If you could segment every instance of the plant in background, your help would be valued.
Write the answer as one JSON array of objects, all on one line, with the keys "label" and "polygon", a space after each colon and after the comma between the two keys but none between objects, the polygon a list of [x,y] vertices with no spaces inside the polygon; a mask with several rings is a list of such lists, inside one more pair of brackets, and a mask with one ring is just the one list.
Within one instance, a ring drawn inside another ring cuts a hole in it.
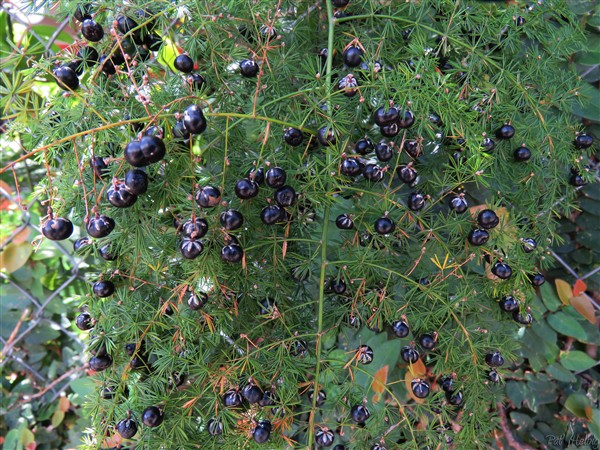
[{"label": "plant in background", "polygon": [[555,214],[570,211],[577,192],[569,182],[573,170],[583,183],[595,180],[586,166],[593,142],[569,112],[580,100],[581,83],[567,58],[582,47],[583,34],[565,1],[547,1],[532,5],[434,0],[408,3],[330,1],[321,2],[130,2],[60,3],[61,12],[79,21],[82,38],[56,57],[35,63],[24,86],[42,77],[56,84],[47,101],[13,105],[12,128],[29,152],[4,167],[3,173],[30,157],[44,164],[48,177],[38,190],[48,201],[41,232],[49,240],[65,240],[81,229],[75,252],[95,259],[96,272],[90,275],[75,325],[89,333],[89,367],[96,372],[97,390],[88,399],[93,428],[85,448],[114,447],[159,448],[310,447],[357,448],[486,447],[493,436],[496,402],[502,402],[505,367],[517,359],[516,329],[539,326],[530,312],[549,263],[546,245],[558,240]]}]

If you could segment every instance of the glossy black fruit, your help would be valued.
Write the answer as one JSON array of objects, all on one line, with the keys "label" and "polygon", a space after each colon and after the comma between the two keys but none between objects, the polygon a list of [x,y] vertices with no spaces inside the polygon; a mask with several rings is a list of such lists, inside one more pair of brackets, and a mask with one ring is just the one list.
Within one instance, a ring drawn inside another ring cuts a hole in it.
[{"label": "glossy black fruit", "polygon": [[489,234],[486,230],[478,229],[474,229],[476,230],[471,230],[468,236],[468,241],[473,245],[477,246],[484,245],[489,239]]},{"label": "glossy black fruit", "polygon": [[339,215],[336,219],[336,226],[340,229],[346,230],[350,230],[354,228],[354,223],[351,217],[347,214],[341,214],[343,215]]},{"label": "glossy black fruit", "polygon": [[93,322],[92,318],[90,314],[86,312],[83,312],[76,317],[75,324],[79,329],[83,331],[90,330],[93,326]]},{"label": "glossy black fruit", "polygon": [[393,137],[399,134],[400,128],[397,122],[395,122],[390,124],[384,125],[380,128],[380,132],[382,136],[387,137]]},{"label": "glossy black fruit", "polygon": [[117,431],[122,438],[126,439],[130,439],[136,434],[138,430],[137,423],[133,419],[127,418],[129,419],[124,419],[118,422],[116,427]]},{"label": "glossy black fruit", "polygon": [[401,357],[405,362],[413,364],[417,362],[420,356],[419,353],[414,347],[410,346],[406,346],[401,349],[401,354],[400,352]]},{"label": "glossy black fruit", "polygon": [[260,421],[254,429],[252,435],[255,442],[259,444],[265,443],[269,439],[271,430],[271,422],[267,420],[262,420],[264,421]]},{"label": "glossy black fruit", "polygon": [[468,207],[468,203],[466,199],[464,197],[460,196],[455,196],[450,199],[450,200],[449,204],[451,209],[457,213],[458,214],[460,214],[465,213]]},{"label": "glossy black fruit", "polygon": [[391,160],[394,155],[394,153],[391,146],[384,141],[382,141],[375,146],[375,153],[378,160],[382,162],[386,162]]},{"label": "glossy black fruit", "polygon": [[462,405],[464,401],[464,397],[462,391],[459,390],[452,393],[446,393],[446,398],[449,404],[455,406],[460,406]]},{"label": "glossy black fruit", "polygon": [[98,249],[98,252],[101,257],[102,258],[107,261],[113,261],[117,259],[117,255],[115,254],[111,245],[109,244],[105,244]]},{"label": "glossy black fruit", "polygon": [[318,428],[315,433],[315,440],[316,444],[322,447],[330,447],[333,443],[335,438],[335,434],[332,430],[325,428]]},{"label": "glossy black fruit", "polygon": [[418,379],[414,379],[411,383],[411,389],[414,396],[421,399],[426,398],[429,394],[431,389],[429,384],[424,380]]},{"label": "glossy black fruit", "polygon": [[496,227],[499,223],[499,218],[494,211],[489,209],[486,209],[479,212],[477,219],[478,224],[480,228],[487,229],[491,229]]},{"label": "glossy black fruit", "polygon": [[240,62],[240,72],[242,76],[250,78],[251,77],[256,77],[259,72],[259,67],[257,63],[253,60],[251,60],[247,59]]},{"label": "glossy black fruit", "polygon": [[186,259],[194,259],[199,256],[202,252],[204,248],[202,242],[199,240],[191,238],[184,238],[179,245],[179,249],[182,256]]},{"label": "glossy black fruit", "polygon": [[578,149],[586,149],[592,146],[593,144],[593,137],[589,135],[585,134],[578,134],[574,140],[574,146]]},{"label": "glossy black fruit", "polygon": [[142,38],[141,30],[136,28],[138,28],[138,23],[132,19],[128,17],[124,16],[120,16],[116,18],[117,22],[117,27],[119,31],[123,34],[129,34],[137,45],[141,45],[145,42]]},{"label": "glossy black fruit", "polygon": [[[275,402],[276,398],[274,393],[270,390],[264,392],[263,396],[258,403],[260,407],[271,406],[275,404]],[[296,355],[297,356],[304,356],[304,352],[303,354],[300,349]],[[292,353],[290,350],[290,355],[291,353],[293,357],[294,355]],[[304,342],[304,346],[305,349],[306,345]],[[302,342],[304,341],[295,341],[298,342]]]},{"label": "glossy black fruit", "polygon": [[405,110],[403,114],[400,114],[400,117],[398,121],[398,126],[403,129],[405,129],[409,128],[413,125],[415,121],[415,117],[413,113],[409,110]]},{"label": "glossy black fruit", "polygon": [[263,395],[263,391],[260,387],[252,383],[248,383],[242,390],[242,397],[250,404],[258,403],[262,399]]},{"label": "glossy black fruit", "polygon": [[222,434],[223,432],[223,425],[221,421],[214,418],[212,418],[207,422],[207,426],[206,428],[209,434],[213,436],[217,436]]},{"label": "glossy black fruit", "polygon": [[176,69],[181,72],[186,73],[191,73],[194,69],[194,61],[188,55],[182,54],[176,57],[173,64]]},{"label": "glossy black fruit", "polygon": [[428,350],[433,350],[435,347],[436,341],[435,336],[429,333],[424,333],[426,334],[422,334],[419,338],[419,343],[423,349]]},{"label": "glossy black fruit", "polygon": [[297,195],[295,190],[290,186],[283,186],[275,191],[274,198],[278,205],[282,207],[288,207],[293,205],[296,201],[296,197]]},{"label": "glossy black fruit", "polygon": [[330,291],[334,293],[339,295],[343,294],[346,290],[347,287],[345,281],[341,278],[335,278],[330,281],[329,286]]},{"label": "glossy black fruit", "polygon": [[324,126],[318,130],[317,134],[317,138],[320,144],[324,146],[334,146],[336,143],[336,134],[334,129],[328,126]]},{"label": "glossy black fruit", "polygon": [[161,46],[163,42],[161,37],[155,33],[151,33],[146,35],[144,39],[144,43],[149,50],[152,51],[159,51]]},{"label": "glossy black fruit", "polygon": [[91,19],[92,9],[92,5],[89,3],[81,3],[79,4],[78,4],[73,15],[74,19],[80,22],[82,22],[87,19]]},{"label": "glossy black fruit", "polygon": [[534,251],[537,247],[537,243],[535,239],[531,238],[526,238],[522,240],[522,247],[525,253],[530,253]]},{"label": "glossy black fruit", "polygon": [[387,217],[382,217],[377,219],[374,225],[374,231],[381,235],[392,234],[395,229],[395,225],[393,221]]},{"label": "glossy black fruit", "polygon": [[43,235],[47,238],[51,240],[64,240],[68,238],[72,235],[74,228],[72,223],[69,219],[58,217],[54,218],[51,218],[44,223],[41,230]]},{"label": "glossy black fruit", "polygon": [[499,367],[503,365],[505,361],[500,352],[496,351],[495,352],[486,354],[485,357],[485,361],[488,366],[493,367]]},{"label": "glossy black fruit", "polygon": [[349,67],[357,67],[361,64],[363,52],[359,47],[351,46],[346,49],[343,53],[343,59],[345,64]]},{"label": "glossy black fruit", "polygon": [[375,123],[380,127],[394,123],[398,121],[400,114],[399,110],[395,107],[391,107],[388,109],[381,107],[375,111],[374,118]]},{"label": "glossy black fruit", "polygon": [[366,137],[356,142],[354,149],[355,152],[362,155],[366,155],[374,150],[374,146],[371,140],[367,137]]},{"label": "glossy black fruit", "polygon": [[425,205],[425,198],[422,194],[413,192],[409,196],[407,201],[407,205],[410,210],[414,211],[418,211],[422,209]]},{"label": "glossy black fruit", "polygon": [[54,76],[56,79],[57,83],[62,89],[67,91],[72,90],[76,90],[79,86],[79,79],[76,73],[71,67],[67,66],[62,66],[54,70]]},{"label": "glossy black fruit", "polygon": [[235,187],[235,193],[238,198],[243,199],[249,199],[257,196],[259,191],[259,187],[258,183],[253,180],[247,179],[249,178],[245,178],[237,181]]},{"label": "glossy black fruit", "polygon": [[138,169],[130,169],[126,174],[124,179],[124,183],[127,190],[131,193],[136,195],[140,195],[144,194],[147,190],[148,186],[148,177],[145,171]]},{"label": "glossy black fruit", "polygon": [[338,90],[342,91],[345,96],[350,97],[354,97],[358,92],[358,86],[359,86],[357,78],[353,74],[349,74],[339,80],[338,85]]},{"label": "glossy black fruit", "polygon": [[399,320],[392,323],[392,330],[396,336],[396,337],[401,338],[408,336],[410,329],[408,325],[405,321],[401,320]]},{"label": "glossy black fruit", "polygon": [[157,406],[151,406],[146,408],[143,412],[142,417],[142,423],[147,426],[152,428],[157,427],[163,422],[164,416],[162,412]]},{"label": "glossy black fruit", "polygon": [[302,131],[298,129],[294,128],[288,128],[284,134],[284,139],[287,144],[296,147],[302,144],[304,139],[304,135]]},{"label": "glossy black fruit", "polygon": [[202,208],[211,208],[216,206],[220,203],[221,199],[221,193],[219,189],[211,185],[200,188],[197,192],[195,198],[197,204]]},{"label": "glossy black fruit", "polygon": [[95,177],[102,179],[109,173],[108,166],[103,157],[96,156],[90,159],[90,166],[93,172]]},{"label": "glossy black fruit", "polygon": [[101,40],[104,36],[104,31],[101,25],[97,23],[90,18],[86,19],[82,22],[81,30],[83,37],[89,41],[93,42],[97,42]]},{"label": "glossy black fruit", "polygon": [[99,63],[101,67],[102,72],[107,75],[112,75],[116,73],[116,68],[114,64],[110,58],[104,55],[99,58]]},{"label": "glossy black fruit", "polygon": [[206,83],[206,81],[204,77],[199,74],[192,74],[187,77],[187,82],[194,90],[198,91],[202,90]]},{"label": "glossy black fruit", "polygon": [[261,211],[260,217],[263,223],[267,225],[272,225],[279,222],[283,222],[286,218],[286,214],[284,209],[277,205],[270,205],[266,207]]},{"label": "glossy black fruit", "polygon": [[575,173],[570,176],[569,180],[569,184],[576,187],[580,187],[586,185],[586,182],[580,174],[576,173]]},{"label": "glossy black fruit", "polygon": [[525,325],[529,325],[533,322],[533,318],[531,314],[528,312],[525,314],[521,314],[519,310],[515,310],[512,314],[513,320],[520,324]]},{"label": "glossy black fruit", "polygon": [[241,395],[237,389],[230,389],[224,394],[222,399],[224,406],[229,407],[238,407],[242,405],[243,400]]},{"label": "glossy black fruit", "polygon": [[360,405],[355,405],[351,408],[350,415],[351,418],[355,423],[362,424],[370,417],[370,413],[366,406],[359,404]]},{"label": "glossy black fruit", "polygon": [[431,113],[430,113],[428,118],[430,122],[434,125],[439,127],[443,126],[443,122],[441,118],[437,113],[433,112]]},{"label": "glossy black fruit", "polygon": [[367,164],[364,168],[362,172],[364,178],[368,180],[373,182],[377,182],[381,181],[384,177],[385,173],[382,168],[375,164]]},{"label": "glossy black fruit", "polygon": [[85,236],[76,240],[73,244],[73,251],[78,252],[88,246],[92,244],[92,242],[90,238],[86,236]]},{"label": "glossy black fruit", "polygon": [[230,244],[225,246],[221,250],[221,257],[222,261],[232,263],[237,263],[243,260],[244,252],[241,246],[237,244]]},{"label": "glossy black fruit", "polygon": [[412,184],[417,180],[418,174],[416,170],[411,165],[401,164],[396,167],[396,172],[398,176],[401,181],[407,184]]},{"label": "glossy black fruit", "polygon": [[524,146],[521,146],[514,151],[514,157],[515,161],[519,162],[523,162],[528,161],[531,157],[532,155],[531,150]]},{"label": "glossy black fruit", "polygon": [[499,383],[500,381],[500,377],[496,370],[492,370],[488,372],[488,380],[493,383]]},{"label": "glossy black fruit", "polygon": [[108,280],[102,280],[94,283],[93,288],[93,293],[97,296],[103,298],[111,296],[115,291],[115,284]]},{"label": "glossy black fruit", "polygon": [[515,129],[512,125],[506,124],[505,124],[495,131],[495,134],[498,139],[509,139],[513,137],[515,133]]},{"label": "glossy black fruit", "polygon": [[190,133],[195,134],[199,134],[205,131],[207,127],[207,123],[201,107],[197,105],[191,105],[184,111],[183,118],[183,123],[185,127]]},{"label": "glossy black fruit", "polygon": [[286,179],[286,174],[285,170],[279,167],[273,167],[268,169],[265,175],[265,181],[266,185],[272,188],[278,188],[282,187],[285,183]]},{"label": "glossy black fruit", "polygon": [[491,272],[499,278],[503,279],[507,279],[511,277],[512,275],[512,270],[508,264],[501,262],[496,262],[493,266],[491,270]]},{"label": "glossy black fruit", "polygon": [[111,357],[105,354],[101,355],[97,355],[90,357],[89,365],[92,370],[99,372],[105,370],[112,365],[113,361]]},{"label": "glossy black fruit", "polygon": [[190,309],[195,310],[200,310],[208,301],[208,295],[203,292],[197,293],[194,291],[190,291],[187,302]]},{"label": "glossy black fruit", "polygon": [[110,204],[118,208],[126,208],[132,206],[137,200],[137,196],[128,190],[123,182],[119,181],[111,185],[107,190],[107,199]]},{"label": "glossy black fruit", "polygon": [[500,300],[499,305],[500,309],[506,312],[513,312],[518,310],[519,308],[519,302],[514,297],[509,295],[510,296],[505,296]]},{"label": "glossy black fruit", "polygon": [[100,238],[108,236],[113,230],[115,226],[115,223],[113,219],[107,216],[103,215],[98,215],[90,218],[86,226],[86,230],[89,235],[95,238]]},{"label": "glossy black fruit", "polygon": [[409,139],[405,141],[402,147],[402,149],[405,151],[413,158],[417,158],[420,154],[421,153],[421,149],[418,141],[414,139]]},{"label": "glossy black fruit", "polygon": [[229,231],[235,230],[240,228],[243,224],[244,220],[243,215],[239,211],[230,209],[221,213],[219,220],[222,227]]},{"label": "glossy black fruit", "polygon": [[536,273],[531,276],[530,277],[531,284],[536,287],[538,287],[545,283],[545,276],[539,273]]},{"label": "glossy black fruit", "polygon": [[340,173],[347,176],[356,176],[361,173],[363,169],[362,165],[358,159],[354,158],[347,158],[343,159],[340,165]]},{"label": "glossy black fruit", "polygon": [[485,138],[482,143],[481,146],[484,152],[491,152],[495,147],[495,141],[490,138]]},{"label": "glossy black fruit", "polygon": [[443,391],[447,393],[451,393],[455,391],[454,380],[450,377],[446,377],[441,380],[441,387]]},{"label": "glossy black fruit", "polygon": [[191,238],[195,239],[204,237],[208,230],[208,224],[205,219],[196,217],[192,219],[187,220],[181,227],[181,231],[184,237]]},{"label": "glossy black fruit", "polygon": [[[319,390],[318,394],[317,392],[317,397],[314,401],[316,406],[319,407],[323,406],[327,398],[326,392],[323,390]],[[309,401],[312,405],[314,394],[314,390],[310,390],[308,396]]]},{"label": "glossy black fruit", "polygon": [[374,353],[371,347],[367,345],[362,345],[358,347],[357,352],[357,358],[360,363],[365,364],[369,364],[373,361],[374,355]]}]

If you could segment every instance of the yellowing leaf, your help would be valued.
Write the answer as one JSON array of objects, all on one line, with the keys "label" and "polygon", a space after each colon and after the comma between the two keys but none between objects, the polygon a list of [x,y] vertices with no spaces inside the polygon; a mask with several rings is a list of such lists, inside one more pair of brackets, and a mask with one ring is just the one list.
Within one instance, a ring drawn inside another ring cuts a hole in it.
[{"label": "yellowing leaf", "polygon": [[596,323],[595,311],[594,307],[592,303],[587,295],[578,295],[570,299],[570,303],[573,307],[576,310],[587,320],[592,324]]},{"label": "yellowing leaf", "polygon": [[570,299],[573,295],[573,293],[570,284],[565,281],[560,279],[556,279],[555,284],[557,291],[559,297],[563,304],[568,305],[570,304]]},{"label": "yellowing leaf", "polygon": [[35,437],[32,431],[27,428],[23,428],[21,431],[21,442],[25,447],[35,442]]},{"label": "yellowing leaf", "polygon": [[70,402],[67,397],[60,397],[58,404],[58,410],[65,412],[66,412],[69,410],[70,406]]},{"label": "yellowing leaf", "polygon": [[57,427],[61,424],[64,418],[65,414],[63,411],[57,410],[56,410],[53,415],[51,419],[51,423],[52,427],[56,428]]},{"label": "yellowing leaf", "polygon": [[387,380],[389,368],[388,364],[383,366],[373,375],[373,379],[371,387],[375,393],[379,394],[383,394]]},{"label": "yellowing leaf", "polygon": [[578,296],[583,293],[587,290],[587,286],[585,282],[581,279],[577,279],[575,283],[573,289],[573,296]]},{"label": "yellowing leaf", "polygon": [[24,265],[29,258],[33,250],[32,246],[29,242],[25,242],[18,244],[11,242],[4,249],[0,254],[0,270],[6,271],[8,273],[13,273]]},{"label": "yellowing leaf", "polygon": [[426,376],[427,370],[422,360],[423,359],[419,359],[413,364],[409,364],[408,368],[410,373],[413,377],[414,378],[422,378]]}]

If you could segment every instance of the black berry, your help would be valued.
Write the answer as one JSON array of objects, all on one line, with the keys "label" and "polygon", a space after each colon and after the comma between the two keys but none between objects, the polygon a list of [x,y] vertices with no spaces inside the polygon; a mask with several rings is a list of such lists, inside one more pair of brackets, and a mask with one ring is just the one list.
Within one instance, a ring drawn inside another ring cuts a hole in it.
[{"label": "black berry", "polygon": [[[319,407],[323,406],[327,398],[326,392],[323,390],[319,390],[319,391],[315,400],[315,404],[318,408]],[[313,403],[314,394],[314,390],[310,390],[308,396],[310,402]]]},{"label": "black berry", "polygon": [[187,82],[194,90],[199,91],[205,86],[206,82],[205,78],[199,74],[192,74],[187,77]]},{"label": "black berry", "polygon": [[132,19],[128,17],[124,16],[120,16],[116,18],[117,22],[117,27],[120,32],[125,35],[129,33],[132,38],[137,45],[142,45],[144,42],[141,35],[141,31],[138,27],[138,23]]},{"label": "black berry", "polygon": [[58,217],[56,218],[52,218],[46,221],[42,227],[42,234],[47,238],[51,240],[64,240],[68,238],[72,235],[74,228],[72,223],[69,219]]},{"label": "black berry", "polygon": [[222,422],[214,418],[212,418],[207,422],[207,426],[206,428],[209,434],[213,436],[217,436],[222,434],[223,432],[223,426]]},{"label": "black berry", "polygon": [[414,347],[410,346],[406,346],[401,349],[400,357],[405,361],[405,362],[413,364],[417,362],[420,356],[419,353]]},{"label": "black berry", "polygon": [[415,182],[418,176],[417,171],[410,165],[402,164],[396,167],[396,172],[401,181],[407,184],[411,184]]},{"label": "black berry", "polygon": [[382,141],[375,146],[375,153],[378,160],[382,162],[386,162],[391,160],[394,154],[391,146],[384,141]]},{"label": "black berry", "polygon": [[324,447],[329,447],[333,444],[335,437],[334,433],[332,430],[325,428],[319,428],[315,433],[315,441],[317,445]]},{"label": "black berry", "polygon": [[237,181],[235,187],[235,193],[238,198],[243,199],[249,199],[257,196],[259,191],[259,187],[258,183],[252,180],[245,178]]},{"label": "black berry", "polygon": [[387,110],[383,107],[379,107],[376,111],[374,115],[374,120],[377,125],[381,127],[398,121],[400,115],[399,110],[395,107],[391,107]]},{"label": "black berry", "polygon": [[288,128],[284,134],[284,139],[287,144],[295,147],[301,145],[304,139],[304,135],[301,130],[294,128]]},{"label": "black berry", "polygon": [[271,430],[272,429],[271,422],[267,420],[262,420],[264,421],[260,421],[254,429],[252,435],[255,442],[259,444],[265,443],[269,439]]},{"label": "black berry", "polygon": [[471,230],[468,236],[468,241],[473,245],[477,246],[484,245],[489,239],[489,234],[486,230],[478,229],[474,229],[476,230]]},{"label": "black berry", "polygon": [[126,188],[129,192],[133,194],[138,195],[144,194],[147,190],[148,186],[148,177],[145,171],[138,169],[132,169],[127,172],[124,179],[124,183]]},{"label": "black berry", "polygon": [[496,351],[495,352],[486,354],[485,357],[485,363],[491,367],[499,367],[503,365],[504,363],[504,359],[502,356],[500,352]]},{"label": "black berry", "polygon": [[332,146],[336,144],[336,133],[332,127],[324,126],[318,130],[317,137],[320,144],[324,146]]},{"label": "black berry", "polygon": [[142,423],[147,426],[152,428],[157,427],[163,422],[164,418],[162,411],[158,407],[154,406],[151,406],[146,408],[143,412],[142,417]]},{"label": "black berry", "polygon": [[450,199],[450,200],[449,204],[451,209],[457,213],[458,214],[460,214],[465,213],[468,207],[468,203],[466,199],[464,197],[460,196],[455,196]]},{"label": "black berry", "polygon": [[578,134],[574,140],[574,146],[578,149],[586,149],[592,146],[593,142],[593,140],[592,136],[585,134]]},{"label": "black berry", "polygon": [[405,141],[402,147],[403,151],[404,149],[412,158],[416,158],[420,155],[421,151],[420,146],[418,141],[414,139],[410,139]]},{"label": "black berry", "polygon": [[188,55],[182,54],[176,57],[173,64],[176,69],[181,72],[186,73],[191,73],[194,68],[194,61]]},{"label": "black berry", "polygon": [[528,161],[531,157],[532,155],[531,150],[524,146],[521,146],[514,151],[514,157],[515,161],[519,162],[523,162]]},{"label": "black berry", "polygon": [[90,18],[91,19],[85,19],[82,24],[81,30],[83,37],[89,41],[93,42],[97,42],[101,40],[104,36],[104,31],[101,25],[96,22]]},{"label": "black berry", "polygon": [[377,219],[374,225],[374,231],[381,235],[391,234],[395,229],[395,225],[393,221],[387,217],[382,217]]},{"label": "black berry", "polygon": [[115,226],[115,223],[113,219],[107,216],[103,215],[98,215],[90,218],[86,226],[86,230],[89,235],[95,238],[101,238],[109,235],[113,230]]},{"label": "black berry", "polygon": [[272,188],[278,188],[282,187],[285,183],[286,179],[286,174],[285,170],[279,167],[275,167],[268,169],[265,175],[265,181],[266,185]]},{"label": "black berry", "polygon": [[93,322],[92,318],[90,314],[86,312],[83,312],[76,317],[75,324],[79,329],[83,331],[90,330],[93,326]]},{"label": "black berry", "polygon": [[364,178],[368,180],[373,182],[377,182],[381,181],[384,177],[385,172],[382,168],[375,164],[367,164],[364,168],[362,172]]},{"label": "black berry", "polygon": [[54,77],[56,78],[58,86],[67,91],[72,90],[76,90],[79,86],[79,79],[76,73],[71,67],[67,66],[62,66],[54,70]]},{"label": "black berry", "polygon": [[94,283],[93,288],[93,293],[97,296],[103,298],[111,296],[115,291],[115,284],[108,280],[102,280]]},{"label": "black berry", "polygon": [[336,225],[339,229],[348,230],[353,229],[354,227],[354,223],[351,217],[347,214],[341,214],[343,215],[339,215],[336,219]]},{"label": "black berry", "polygon": [[222,261],[232,263],[236,263],[240,262],[243,258],[244,252],[241,246],[237,244],[230,244],[225,246],[221,250],[221,257]]},{"label": "black berry", "polygon": [[197,293],[194,291],[190,291],[187,302],[190,309],[195,310],[200,310],[208,301],[208,295],[203,292]]},{"label": "black berry", "polygon": [[382,136],[387,137],[392,137],[397,136],[400,130],[398,123],[395,122],[390,124],[384,125],[380,128],[380,132]]},{"label": "black berry", "polygon": [[250,404],[258,403],[262,399],[263,395],[263,391],[260,387],[252,383],[248,383],[242,390],[242,395],[245,400]]},{"label": "black berry", "polygon": [[507,312],[511,312],[515,311],[519,309],[519,303],[514,297],[509,295],[510,296],[505,296],[500,300],[499,305],[499,306],[503,311]]},{"label": "black berry", "polygon": [[501,262],[496,262],[493,266],[491,270],[491,272],[499,278],[503,279],[507,279],[511,277],[512,275],[512,270],[508,264]]},{"label": "black berry", "polygon": [[208,223],[204,218],[195,218],[187,220],[181,227],[181,231],[184,237],[196,239],[197,238],[201,238],[205,236],[208,230]]},{"label": "black berry", "polygon": [[428,350],[433,350],[435,347],[436,341],[435,336],[429,333],[425,333],[419,337],[419,343],[423,349]]},{"label": "black berry", "polygon": [[201,108],[197,105],[191,105],[184,111],[183,118],[183,123],[185,127],[190,133],[195,134],[199,134],[205,131],[207,127],[207,123]]},{"label": "black berry", "polygon": [[366,155],[374,150],[374,147],[372,141],[367,137],[366,137],[356,142],[354,149],[355,152],[362,155]]},{"label": "black berry", "polygon": [[286,216],[284,209],[277,205],[271,205],[264,208],[261,212],[260,217],[263,223],[267,225],[272,225],[276,223],[284,221]]},{"label": "black berry", "polygon": [[500,377],[496,370],[492,369],[494,370],[489,371],[488,374],[488,380],[493,383],[499,383],[500,381]]},{"label": "black berry", "polygon": [[485,138],[482,143],[481,146],[484,152],[491,152],[495,147],[495,141],[490,138]]},{"label": "black berry", "polygon": [[136,434],[138,430],[137,423],[133,419],[127,418],[129,419],[124,419],[118,422],[116,427],[117,431],[122,438],[126,439],[130,439]]},{"label": "black berry", "polygon": [[345,64],[349,67],[356,67],[360,65],[362,61],[362,55],[363,55],[362,51],[359,47],[349,46],[343,53],[343,59]]},{"label": "black berry", "polygon": [[224,406],[229,407],[238,407],[242,405],[243,400],[241,395],[237,389],[232,389],[228,391],[223,395],[223,402]]},{"label": "black berry", "polygon": [[251,60],[247,59],[240,62],[240,72],[242,76],[250,78],[252,77],[256,77],[259,71],[259,67],[257,63],[253,60]]},{"label": "black berry", "polygon": [[369,364],[373,361],[374,355],[374,353],[371,347],[367,345],[361,345],[357,350],[357,358],[360,363],[365,364]]},{"label": "black berry", "polygon": [[329,285],[329,289],[334,293],[339,295],[343,294],[346,290],[346,284],[344,280],[340,278],[338,279],[335,278],[330,281]]},{"label": "black berry", "polygon": [[411,383],[411,389],[414,396],[421,399],[425,398],[429,395],[430,391],[430,387],[428,383],[424,380],[418,379],[414,379]]},{"label": "black berry", "polygon": [[413,113],[409,110],[407,110],[402,115],[401,113],[400,118],[398,121],[398,125],[399,127],[404,129],[409,128],[413,125],[415,121],[415,117]]},{"label": "black berry", "polygon": [[537,242],[532,238],[526,238],[522,240],[522,247],[525,253],[530,253],[534,251],[537,247]]},{"label": "black berry", "polygon": [[197,204],[202,208],[211,208],[216,206],[220,203],[221,197],[221,193],[219,189],[211,185],[200,188],[197,192],[195,198]]},{"label": "black berry", "polygon": [[407,205],[411,211],[418,211],[422,209],[425,205],[426,198],[421,194],[412,192],[409,196],[407,201]]},{"label": "black berry", "polygon": [[111,185],[107,190],[107,199],[110,204],[116,207],[121,208],[126,208],[132,206],[137,200],[137,196],[127,189],[124,183],[119,181]]},{"label": "black berry", "polygon": [[370,413],[366,406],[359,404],[360,405],[355,405],[351,408],[350,415],[351,419],[358,424],[363,424],[370,417]]},{"label": "black berry", "polygon": [[396,337],[401,338],[408,336],[410,329],[408,325],[405,321],[401,320],[399,320],[392,323],[392,330],[396,336]]},{"label": "black berry", "polygon": [[184,238],[181,242],[179,248],[181,254],[184,258],[189,259],[194,259],[199,256],[202,252],[204,248],[202,242],[198,240],[191,238]]},{"label": "black berry", "polygon": [[486,209],[479,212],[477,219],[478,224],[480,228],[487,229],[491,229],[496,227],[499,223],[499,219],[495,212],[489,209]]},{"label": "black berry", "polygon": [[531,284],[536,287],[538,287],[545,283],[545,276],[539,273],[536,273],[531,276],[530,277]]},{"label": "black berry", "polygon": [[347,176],[357,176],[362,172],[363,168],[361,164],[358,159],[354,158],[347,158],[343,159],[340,165],[340,173]]},{"label": "black berry", "polygon": [[513,137],[515,133],[515,129],[512,125],[506,124],[505,124],[495,131],[495,134],[498,139],[509,139]]},{"label": "black berry", "polygon": [[278,205],[282,207],[287,207],[291,206],[295,203],[296,199],[296,193],[294,189],[290,186],[283,186],[275,191],[274,198]]},{"label": "black berry", "polygon": [[104,354],[102,355],[95,355],[90,358],[89,365],[92,370],[99,372],[105,370],[112,365],[113,361],[109,355]]},{"label": "black berry", "polygon": [[243,224],[244,219],[242,214],[239,211],[230,209],[221,213],[219,220],[222,227],[229,231],[235,230],[241,227]]}]

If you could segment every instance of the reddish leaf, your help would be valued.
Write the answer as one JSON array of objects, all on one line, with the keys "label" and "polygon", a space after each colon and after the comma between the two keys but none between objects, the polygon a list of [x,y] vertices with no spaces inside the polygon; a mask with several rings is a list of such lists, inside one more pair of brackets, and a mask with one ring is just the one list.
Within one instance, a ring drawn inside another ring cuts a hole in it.
[{"label": "reddish leaf", "polygon": [[570,299],[570,302],[574,309],[578,311],[582,316],[592,324],[596,323],[595,311],[594,307],[592,303],[587,295],[578,295]]},{"label": "reddish leaf", "polygon": [[573,296],[577,297],[578,296],[583,293],[587,290],[587,286],[585,282],[581,279],[578,279],[575,283],[573,289]]},{"label": "reddish leaf", "polygon": [[372,384],[371,386],[374,392],[378,394],[383,394],[387,380],[388,375],[389,367],[388,365],[384,365],[374,374]]}]

